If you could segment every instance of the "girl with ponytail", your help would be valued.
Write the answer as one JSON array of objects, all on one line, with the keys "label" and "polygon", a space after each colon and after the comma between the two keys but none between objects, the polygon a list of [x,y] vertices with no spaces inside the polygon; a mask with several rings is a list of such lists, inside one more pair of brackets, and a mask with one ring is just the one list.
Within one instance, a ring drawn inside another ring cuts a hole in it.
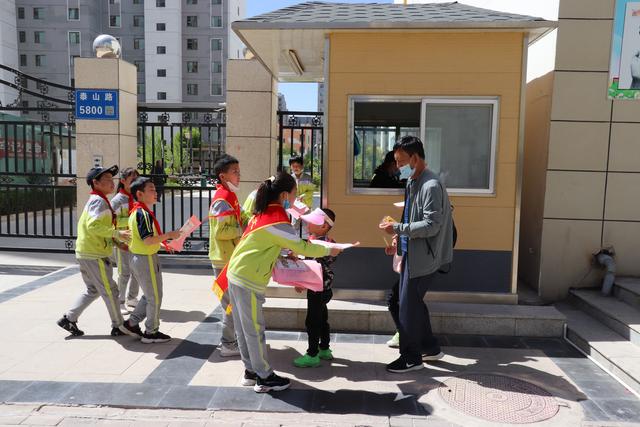
[{"label": "girl with ponytail", "polygon": [[217,279],[214,288],[218,292],[229,293],[240,353],[245,367],[244,385],[253,385],[256,392],[280,391],[290,387],[289,379],[281,377],[274,373],[267,359],[267,351],[265,339],[265,325],[262,307],[265,300],[265,290],[271,278],[273,268],[283,249],[289,249],[295,253],[315,258],[331,255],[336,257],[341,250],[331,249],[301,240],[291,224],[285,209],[292,205],[297,195],[295,179],[290,174],[280,173],[275,177],[263,182],[257,190],[255,203],[254,216],[250,221],[228,264]]}]

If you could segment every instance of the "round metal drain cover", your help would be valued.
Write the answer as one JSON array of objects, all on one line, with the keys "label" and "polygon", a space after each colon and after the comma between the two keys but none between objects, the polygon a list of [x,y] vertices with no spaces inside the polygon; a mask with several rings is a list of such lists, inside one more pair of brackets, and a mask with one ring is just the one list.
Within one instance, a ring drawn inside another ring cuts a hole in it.
[{"label": "round metal drain cover", "polygon": [[466,374],[445,380],[439,389],[440,394],[444,401],[454,408],[468,415],[494,422],[520,424],[539,422],[551,418],[557,414],[559,407],[551,395],[543,389],[533,384],[518,379],[500,375],[478,374]]}]

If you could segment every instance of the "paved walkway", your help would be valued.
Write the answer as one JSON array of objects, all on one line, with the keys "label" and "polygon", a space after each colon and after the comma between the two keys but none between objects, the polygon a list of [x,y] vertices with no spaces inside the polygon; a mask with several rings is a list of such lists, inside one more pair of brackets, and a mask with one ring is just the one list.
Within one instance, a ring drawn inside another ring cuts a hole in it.
[{"label": "paved walkway", "polygon": [[[526,423],[544,426],[612,425],[623,422],[640,422],[640,400],[560,339],[489,337],[449,335],[441,337],[447,357],[421,371],[403,375],[386,373],[384,365],[395,358],[398,352],[383,345],[388,336],[335,333],[331,340],[336,360],[314,369],[296,369],[290,361],[306,349],[306,334],[292,331],[268,331],[269,357],[276,370],[292,379],[292,388],[282,393],[258,395],[240,384],[244,368],[238,358],[221,358],[216,349],[220,336],[220,308],[211,291],[211,272],[194,268],[166,270],[161,330],[175,337],[170,343],[146,345],[127,337],[111,338],[108,315],[102,301],[96,301],[83,315],[78,324],[86,333],[85,337],[71,338],[54,323],[83,288],[76,265],[53,264],[49,275],[42,260],[39,271],[33,267],[11,270],[11,277],[28,278],[8,285],[0,271],[0,321],[5,327],[0,330],[0,403],[0,424],[34,424],[103,423],[170,425],[301,425],[494,426]],[[12,266],[28,265],[18,255],[12,254]],[[108,408],[87,408],[83,405],[100,405]],[[158,408],[175,408],[183,411],[166,411]],[[0,265],[8,265],[1,253]]]}]

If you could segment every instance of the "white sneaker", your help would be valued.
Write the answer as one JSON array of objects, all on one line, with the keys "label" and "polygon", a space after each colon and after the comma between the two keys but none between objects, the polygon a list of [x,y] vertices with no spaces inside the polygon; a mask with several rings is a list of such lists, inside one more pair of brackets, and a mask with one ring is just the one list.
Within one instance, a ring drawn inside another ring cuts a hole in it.
[{"label": "white sneaker", "polygon": [[126,304],[128,306],[134,308],[136,307],[139,301],[137,298],[133,298],[131,299],[127,299]]},{"label": "white sneaker", "polygon": [[121,303],[120,306],[120,310],[122,315],[126,315],[130,313],[129,309],[126,307],[124,303]]},{"label": "white sneaker", "polygon": [[393,348],[399,348],[400,344],[399,339],[399,332],[396,332],[392,338],[386,343],[387,346]]},{"label": "white sneaker", "polygon": [[227,344],[221,343],[219,347],[220,356],[223,357],[231,357],[240,355],[240,352],[237,343],[233,343]]}]

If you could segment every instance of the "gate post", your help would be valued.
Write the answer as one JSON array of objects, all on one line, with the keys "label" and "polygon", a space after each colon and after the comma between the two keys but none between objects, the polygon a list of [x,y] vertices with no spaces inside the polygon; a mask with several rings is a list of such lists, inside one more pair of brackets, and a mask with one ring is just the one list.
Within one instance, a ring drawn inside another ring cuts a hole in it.
[{"label": "gate post", "polygon": [[118,119],[83,119],[76,117],[76,173],[78,178],[77,191],[77,211],[79,217],[85,204],[88,199],[89,189],[85,181],[86,173],[98,163],[106,167],[116,164],[121,168],[137,166],[137,80],[136,69],[134,65],[120,59],[110,58],[76,58],[74,71],[75,75],[75,87],[78,94],[83,89],[108,89],[118,91]]},{"label": "gate post", "polygon": [[277,83],[261,63],[254,59],[228,60],[227,65],[227,93],[226,152],[239,159],[242,173],[239,197],[241,201],[263,181],[276,173],[277,139]]}]

